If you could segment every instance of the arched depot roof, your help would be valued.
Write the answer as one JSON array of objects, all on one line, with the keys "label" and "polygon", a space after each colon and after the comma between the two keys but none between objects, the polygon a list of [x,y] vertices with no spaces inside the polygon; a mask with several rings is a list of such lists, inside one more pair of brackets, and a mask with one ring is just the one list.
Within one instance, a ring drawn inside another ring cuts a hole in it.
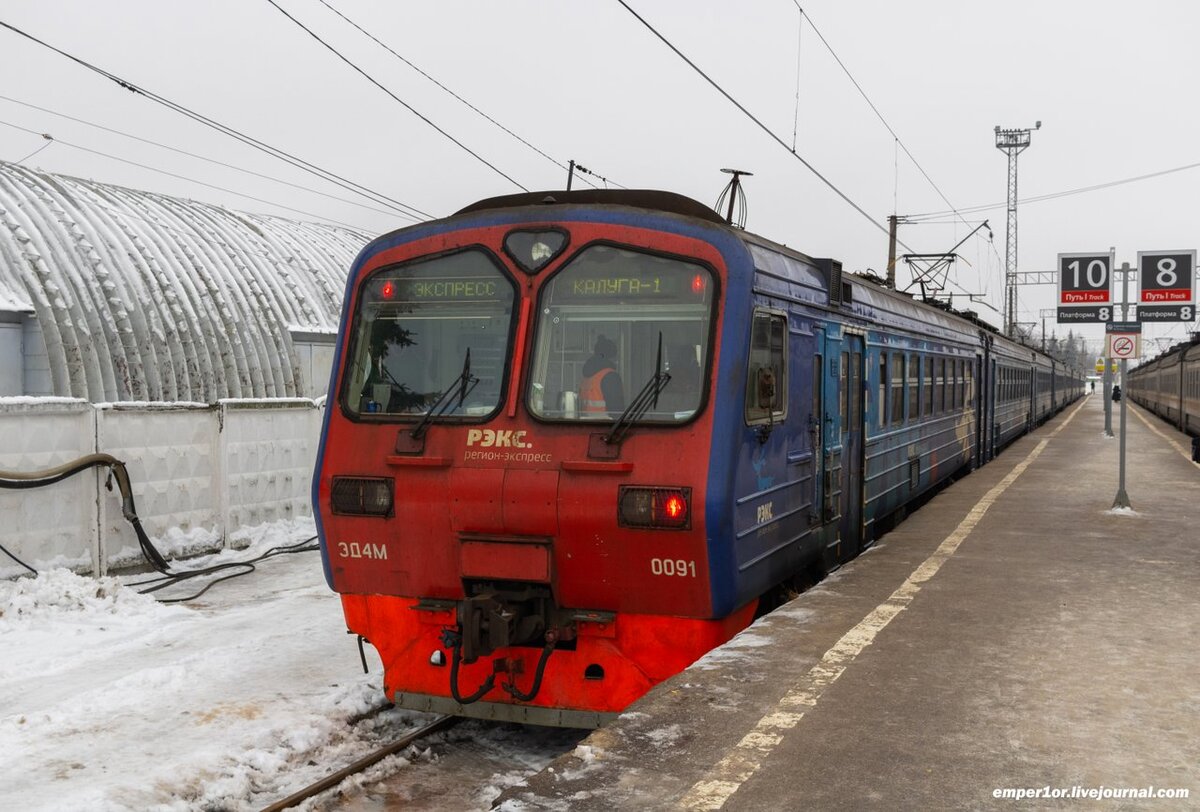
[{"label": "arched depot roof", "polygon": [[25,318],[35,320],[45,344],[49,384],[41,394],[76,397],[94,401],[213,401],[229,397],[259,398],[304,395],[293,334],[330,335],[337,327],[347,271],[369,235],[340,227],[244,213],[202,203],[36,171],[0,161],[0,309],[25,310]]}]

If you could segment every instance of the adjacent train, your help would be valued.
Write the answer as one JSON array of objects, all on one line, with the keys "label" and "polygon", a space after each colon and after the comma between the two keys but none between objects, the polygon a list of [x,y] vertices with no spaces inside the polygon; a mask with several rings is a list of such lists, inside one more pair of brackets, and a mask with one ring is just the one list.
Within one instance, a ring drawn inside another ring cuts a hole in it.
[{"label": "adjacent train", "polygon": [[1200,437],[1200,333],[1196,333],[1189,342],[1180,344],[1129,372],[1125,388],[1128,396],[1192,437]]},{"label": "adjacent train", "polygon": [[341,597],[349,630],[369,640],[383,660],[385,692],[401,707],[551,725],[597,726],[743,628],[790,587],[853,558],[911,506],[945,481],[990,460],[1002,447],[1083,394],[1083,374],[956,313],[916,301],[865,277],[843,273],[839,261],[811,257],[728,225],[704,204],[664,191],[581,190],[485,199],[449,217],[381,236],[362,251],[350,272],[313,489],[326,577]]}]

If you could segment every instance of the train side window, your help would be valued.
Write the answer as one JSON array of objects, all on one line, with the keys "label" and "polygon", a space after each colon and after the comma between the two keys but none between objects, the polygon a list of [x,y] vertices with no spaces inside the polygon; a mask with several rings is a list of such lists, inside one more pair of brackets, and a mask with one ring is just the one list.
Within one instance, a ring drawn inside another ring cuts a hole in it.
[{"label": "train side window", "polygon": [[823,429],[823,408],[822,399],[824,372],[822,355],[818,354],[814,356],[812,368],[812,407],[810,425],[813,429],[814,453],[822,447],[822,440],[821,433]]},{"label": "train side window", "polygon": [[908,387],[908,413],[907,418],[911,422],[918,420],[920,415],[920,364],[918,355],[913,354],[908,356],[908,371],[907,375]]},{"label": "train side window", "polygon": [[888,370],[887,357],[887,353],[881,353],[880,357],[879,372],[879,380],[877,408],[878,416],[878,425],[881,429],[886,425],[888,414],[887,405],[888,385],[887,376]]},{"label": "train side window", "polygon": [[748,368],[746,404],[746,420],[748,424],[781,421],[787,414],[787,366],[786,349],[787,323],[784,315],[760,311],[755,311],[752,322],[750,354]]},{"label": "train side window", "polygon": [[840,364],[838,373],[839,377],[839,415],[842,433],[847,433],[849,425],[848,404],[849,380],[848,376],[849,364],[849,354],[843,351],[840,355]]},{"label": "train side window", "polygon": [[940,357],[937,360],[937,371],[936,392],[935,397],[937,410],[939,414],[945,413],[947,409],[948,404],[946,396],[947,392],[947,386],[946,371],[947,359]]},{"label": "train side window", "polygon": [[964,393],[965,389],[964,380],[964,370],[966,362],[961,359],[954,359],[954,409],[961,410],[964,405]]},{"label": "train side window", "polygon": [[864,401],[867,390],[862,379],[864,370],[862,353],[854,352],[851,358],[851,367],[849,373],[849,385],[848,390],[850,417],[850,425],[857,431],[861,431],[865,424],[863,415]]},{"label": "train side window", "polygon": [[890,356],[891,362],[890,386],[891,392],[890,398],[891,412],[890,424],[894,426],[902,423],[905,399],[905,385],[904,370],[905,356],[901,353],[894,353]]},{"label": "train side window", "polygon": [[934,367],[933,358],[928,356],[924,358],[924,371],[923,404],[922,411],[924,415],[928,417],[933,415],[933,397]]}]

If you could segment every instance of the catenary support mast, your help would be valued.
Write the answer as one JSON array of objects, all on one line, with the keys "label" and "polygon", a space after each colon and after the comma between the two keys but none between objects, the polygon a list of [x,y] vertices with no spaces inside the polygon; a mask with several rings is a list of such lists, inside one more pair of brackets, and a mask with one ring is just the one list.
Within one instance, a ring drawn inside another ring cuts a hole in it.
[{"label": "catenary support mast", "polygon": [[1034,128],[1016,129],[1002,129],[998,124],[995,128],[996,147],[1008,156],[1007,224],[1004,323],[1005,334],[1011,338],[1015,336],[1017,317],[1016,307],[1017,273],[1017,156],[1029,146],[1033,129],[1040,129],[1041,121],[1037,121]]}]

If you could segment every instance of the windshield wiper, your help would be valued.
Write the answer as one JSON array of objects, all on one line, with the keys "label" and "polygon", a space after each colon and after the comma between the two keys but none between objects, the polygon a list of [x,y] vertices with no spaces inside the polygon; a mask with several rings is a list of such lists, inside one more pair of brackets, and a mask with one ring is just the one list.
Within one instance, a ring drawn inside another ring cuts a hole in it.
[{"label": "windshield wiper", "polygon": [[450,407],[454,400],[453,396],[457,387],[457,408],[461,408],[467,396],[481,380],[470,373],[470,347],[466,351],[462,372],[438,397],[430,408],[410,433],[411,437],[415,440],[420,439],[427,430],[433,418],[442,416]]},{"label": "windshield wiper", "polygon": [[657,407],[659,395],[671,379],[671,375],[662,368],[662,352],[663,336],[659,331],[655,372],[617,419],[608,434],[604,436],[603,441],[606,445],[620,444],[629,430],[652,406]]}]

